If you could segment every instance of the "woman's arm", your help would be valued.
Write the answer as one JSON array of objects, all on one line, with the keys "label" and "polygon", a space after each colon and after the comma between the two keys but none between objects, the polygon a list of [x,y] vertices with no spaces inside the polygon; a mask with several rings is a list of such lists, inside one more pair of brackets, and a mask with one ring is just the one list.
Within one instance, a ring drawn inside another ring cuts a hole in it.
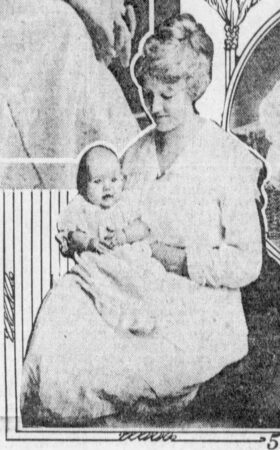
[{"label": "woman's arm", "polygon": [[151,245],[153,256],[162,263],[167,271],[174,272],[180,275],[187,276],[194,281],[201,285],[206,285],[214,287],[222,287],[237,288],[245,286],[254,281],[260,273],[262,261],[262,249],[259,220],[257,209],[253,200],[253,205],[249,203],[246,209],[245,204],[239,206],[244,212],[239,215],[237,209],[235,220],[232,216],[232,222],[227,226],[225,239],[220,246],[216,248],[206,247],[201,243],[194,244],[187,249],[175,248],[167,245],[161,242],[157,242]]},{"label": "woman's arm", "polygon": [[262,262],[262,242],[259,215],[256,202],[256,188],[250,181],[249,176],[245,174],[244,178],[238,174],[231,178],[225,190],[224,197],[220,202],[222,243],[215,247],[208,246],[201,238],[184,249],[173,248],[161,243],[156,243],[152,245],[153,256],[163,264],[167,271],[171,271],[185,275],[199,284],[217,287],[239,288],[247,285],[254,281],[260,273]]},{"label": "woman's arm", "polygon": [[179,275],[187,276],[187,257],[185,249],[173,247],[167,245],[162,242],[155,242],[151,244],[152,256],[159,261],[160,261],[167,271],[173,272]]},{"label": "woman's arm", "polygon": [[256,196],[256,188],[250,179],[249,174],[240,175],[235,168],[235,173],[228,181],[223,198],[220,202],[221,220],[221,231],[223,235],[223,239],[220,245],[216,247],[208,247],[202,242],[195,243],[186,249],[189,278],[202,284],[206,284],[215,287],[241,288],[256,280],[259,275],[262,264],[262,241],[259,214],[257,209]]},{"label": "woman's arm", "polygon": [[204,284],[216,287],[240,288],[245,286],[256,280],[259,275],[262,264],[262,246],[259,219],[255,202],[254,200],[252,204],[243,202],[243,204],[238,205],[238,210],[233,211],[232,220],[225,229],[225,239],[218,248],[204,248],[200,245],[187,249],[188,266],[188,270],[191,279],[198,280],[202,280]]}]

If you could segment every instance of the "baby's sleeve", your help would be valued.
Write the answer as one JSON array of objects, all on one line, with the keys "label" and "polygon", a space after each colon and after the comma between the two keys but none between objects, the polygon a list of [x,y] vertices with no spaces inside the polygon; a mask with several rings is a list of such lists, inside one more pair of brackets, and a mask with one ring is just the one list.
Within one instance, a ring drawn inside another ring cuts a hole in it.
[{"label": "baby's sleeve", "polygon": [[78,231],[76,230],[87,232],[87,225],[84,219],[83,209],[82,204],[83,204],[83,200],[81,196],[77,195],[66,207],[61,213],[58,218],[57,225],[57,230],[56,239],[59,244],[61,253],[66,256],[70,253],[69,245],[69,233],[72,231]]}]

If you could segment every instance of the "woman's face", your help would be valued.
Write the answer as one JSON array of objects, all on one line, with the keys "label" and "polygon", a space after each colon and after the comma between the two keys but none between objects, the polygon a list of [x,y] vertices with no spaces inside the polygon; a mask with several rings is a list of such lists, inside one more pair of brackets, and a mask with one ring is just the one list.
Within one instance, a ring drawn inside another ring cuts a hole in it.
[{"label": "woman's face", "polygon": [[163,132],[171,131],[183,125],[187,119],[188,113],[193,110],[192,103],[186,88],[186,82],[183,78],[174,83],[166,83],[151,77],[147,77],[143,87],[143,96],[145,104],[157,126],[158,131]]}]

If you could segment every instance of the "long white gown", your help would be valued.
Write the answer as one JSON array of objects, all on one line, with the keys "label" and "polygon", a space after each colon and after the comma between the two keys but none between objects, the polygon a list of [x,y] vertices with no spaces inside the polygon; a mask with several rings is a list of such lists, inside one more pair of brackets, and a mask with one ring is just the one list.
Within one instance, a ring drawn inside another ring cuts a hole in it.
[{"label": "long white gown", "polygon": [[[48,294],[39,313],[23,368],[22,411],[24,424],[30,424],[30,414],[40,423],[41,418],[47,417],[53,425],[57,418],[67,424],[89,423],[92,419],[118,412],[124,404],[133,405],[139,398],[154,399],[175,398],[189,392],[190,387],[202,383],[215,375],[226,366],[244,357],[248,351],[247,330],[239,288],[248,284],[257,278],[261,267],[261,236],[256,201],[257,194],[256,181],[260,164],[238,140],[226,134],[214,124],[202,120],[200,133],[186,141],[186,150],[165,174],[159,178],[153,131],[143,137],[125,154],[123,166],[129,180],[137,180],[139,191],[148,189],[148,195],[143,214],[158,234],[159,239],[171,244],[176,241],[185,242],[190,278],[167,274],[166,283],[172,300],[166,313],[169,320],[168,337],[165,332],[165,326],[159,327],[156,333],[143,337],[118,332],[108,325],[97,312],[87,284],[91,282],[83,274],[89,260],[87,251],[81,255],[81,264],[64,276]],[[173,340],[168,339],[173,328]],[[163,318],[160,310],[158,320]]]}]

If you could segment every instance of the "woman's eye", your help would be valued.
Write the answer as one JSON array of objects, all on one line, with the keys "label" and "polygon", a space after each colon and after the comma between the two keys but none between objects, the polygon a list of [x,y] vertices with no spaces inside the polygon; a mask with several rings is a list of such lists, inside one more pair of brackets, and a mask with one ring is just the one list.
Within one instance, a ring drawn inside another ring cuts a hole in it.
[{"label": "woman's eye", "polygon": [[171,95],[163,94],[161,95],[164,100],[168,100],[172,98],[173,97],[172,93]]},{"label": "woman's eye", "polygon": [[101,180],[100,179],[97,179],[93,180],[93,183],[96,184],[100,184],[101,182]]},{"label": "woman's eye", "polygon": [[113,177],[111,181],[114,183],[117,182],[117,178],[115,177]]}]

